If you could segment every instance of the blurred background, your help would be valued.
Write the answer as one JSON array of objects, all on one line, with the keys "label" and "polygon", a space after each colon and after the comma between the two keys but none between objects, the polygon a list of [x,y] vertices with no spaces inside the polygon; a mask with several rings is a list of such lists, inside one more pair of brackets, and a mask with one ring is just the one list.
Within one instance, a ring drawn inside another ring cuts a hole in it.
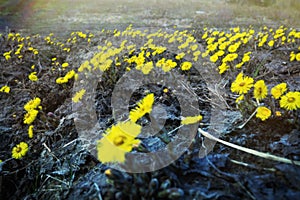
[{"label": "blurred background", "polygon": [[103,28],[121,28],[131,24],[137,27],[174,27],[175,24],[178,28],[196,28],[200,26],[219,27],[251,25],[256,26],[267,25],[272,26],[277,24],[296,27],[300,27],[300,0],[199,0],[149,0],[145,1],[137,0],[0,0],[0,30],[11,29],[21,30],[35,32],[63,32],[67,30],[100,30]]}]

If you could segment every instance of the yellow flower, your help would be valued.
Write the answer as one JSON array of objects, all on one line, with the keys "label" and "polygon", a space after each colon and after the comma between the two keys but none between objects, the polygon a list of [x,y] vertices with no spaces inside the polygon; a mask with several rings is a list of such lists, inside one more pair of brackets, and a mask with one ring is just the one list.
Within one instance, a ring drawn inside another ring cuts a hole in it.
[{"label": "yellow flower", "polygon": [[273,47],[274,45],[274,40],[271,40],[268,42],[268,46]]},{"label": "yellow flower", "polygon": [[228,70],[230,66],[228,65],[227,65],[226,61],[225,63],[223,63],[218,67],[219,69],[219,74],[223,74],[226,70],[227,72],[227,68]]},{"label": "yellow flower", "polygon": [[195,43],[194,45],[193,45],[189,48],[193,51],[196,51],[198,47]]},{"label": "yellow flower", "polygon": [[258,107],[257,110],[256,117],[262,119],[260,120],[264,121],[270,117],[271,115],[271,110],[266,107],[262,106],[260,107]]},{"label": "yellow flower", "polygon": [[280,111],[276,111],[275,114],[277,117],[283,116],[282,115]]},{"label": "yellow flower", "polygon": [[300,53],[297,53],[295,57],[297,61],[300,61]]},{"label": "yellow flower", "polygon": [[137,146],[140,144],[140,140],[136,139],[135,139],[141,131],[141,126],[130,121],[126,121],[128,122],[122,122],[112,126],[111,128],[106,130],[106,133],[103,138],[97,141],[97,152],[98,158],[102,163],[115,162],[121,162],[121,163],[125,161],[125,154],[131,151],[133,147]]},{"label": "yellow flower", "polygon": [[150,72],[153,68],[153,62],[151,61],[152,62],[148,62],[144,65],[143,65],[141,69],[142,73],[146,75],[150,73]]},{"label": "yellow flower", "polygon": [[215,55],[210,56],[210,61],[214,63],[218,60],[218,55],[217,54],[213,54]]},{"label": "yellow flower", "polygon": [[85,93],[87,91],[84,89],[79,90],[81,91],[76,92],[76,93],[72,99],[72,101],[76,103],[80,101]]},{"label": "yellow flower", "polygon": [[30,125],[36,118],[38,114],[38,111],[34,109],[29,111],[25,114],[24,119],[24,124],[26,124]]},{"label": "yellow flower", "polygon": [[102,64],[100,66],[100,70],[104,72],[104,71],[108,70],[111,66],[111,65],[113,62],[113,60],[109,59],[107,60]]},{"label": "yellow flower", "polygon": [[181,121],[181,124],[184,125],[193,124],[198,122],[202,120],[203,117],[200,115],[196,116],[191,117],[193,116],[184,117]]},{"label": "yellow flower", "polygon": [[192,67],[192,63],[190,62],[183,62],[181,65],[181,70],[186,71],[184,70],[188,70]]},{"label": "yellow flower", "polygon": [[238,68],[241,68],[244,64],[244,62],[241,62],[235,65],[237,66],[234,67]]},{"label": "yellow flower", "polygon": [[24,142],[21,142],[18,144],[14,147],[13,146],[12,153],[12,158],[19,159],[25,156],[28,150],[28,144]]},{"label": "yellow flower", "polygon": [[6,85],[2,87],[1,86],[0,92],[2,92],[9,93],[10,91],[10,87]]},{"label": "yellow flower", "polygon": [[238,56],[238,54],[236,53],[229,53],[231,54],[227,54],[222,60],[222,62],[230,62],[235,60]]},{"label": "yellow flower", "polygon": [[275,99],[278,99],[287,89],[287,84],[285,83],[281,83],[275,86],[271,89],[271,93]]},{"label": "yellow flower", "polygon": [[162,67],[162,69],[164,72],[168,72],[169,71],[178,65],[177,64],[177,63],[172,61],[171,59],[168,59],[164,64]]},{"label": "yellow flower", "polygon": [[34,82],[38,80],[38,77],[36,76],[37,72],[32,72],[28,77],[30,80]]},{"label": "yellow flower", "polygon": [[296,59],[296,55],[293,50],[290,54],[290,60],[291,62],[295,60]]},{"label": "yellow flower", "polygon": [[222,50],[220,50],[215,53],[217,56],[221,56],[225,54],[226,53]]},{"label": "yellow flower", "polygon": [[56,83],[59,84],[67,83],[68,81],[68,79],[64,77],[60,77],[56,79]]},{"label": "yellow flower", "polygon": [[138,103],[136,107],[130,111],[129,117],[132,122],[136,122],[137,121],[147,113],[150,113],[152,111],[152,107],[154,102],[154,94],[152,93],[150,93],[139,102]]},{"label": "yellow flower", "polygon": [[199,50],[197,52],[196,50],[193,54],[194,57],[198,57],[201,53]]},{"label": "yellow flower", "polygon": [[229,52],[232,53],[236,52],[236,50],[237,50],[239,46],[237,44],[233,44],[229,46],[228,49]]},{"label": "yellow flower", "polygon": [[299,108],[300,108],[300,92],[288,92],[287,94],[281,97],[280,102],[280,107],[285,109],[288,110],[295,110]]},{"label": "yellow flower", "polygon": [[64,63],[62,63],[62,67],[65,68],[69,66],[70,65],[66,62]]},{"label": "yellow flower", "polygon": [[253,78],[246,76],[244,77],[243,73],[241,71],[236,78],[236,80],[232,83],[231,87],[231,91],[240,94],[245,94],[252,88],[254,80],[253,79]]},{"label": "yellow flower", "polygon": [[178,54],[177,54],[175,58],[178,60],[182,59],[185,55],[185,53],[183,52]]},{"label": "yellow flower", "polygon": [[267,87],[264,82],[264,80],[261,80],[257,81],[254,85],[254,89],[253,94],[254,92],[254,98],[258,100],[260,100],[264,99],[267,95],[268,91]]},{"label": "yellow flower", "polygon": [[28,136],[29,138],[33,138],[33,130],[34,126],[32,125],[30,125],[28,129]]},{"label": "yellow flower", "polygon": [[11,55],[10,55],[12,51],[7,52],[3,53],[3,55],[7,61],[8,60],[11,58]]},{"label": "yellow flower", "polygon": [[75,73],[75,72],[76,71],[72,70],[68,72],[67,73],[65,76],[65,78],[69,80],[70,79],[74,77]]},{"label": "yellow flower", "polygon": [[81,64],[82,65],[78,68],[78,72],[83,72],[84,70],[91,71],[91,66],[89,65],[89,61],[85,61],[85,62]]},{"label": "yellow flower", "polygon": [[244,101],[244,94],[241,95],[237,98],[235,102],[238,103],[240,103],[243,99]]},{"label": "yellow flower", "polygon": [[157,67],[161,67],[165,64],[165,60],[167,59],[163,58],[159,60],[158,60],[156,64]]},{"label": "yellow flower", "polygon": [[249,61],[250,60],[250,56],[251,52],[248,52],[244,54],[242,59],[242,63],[243,61],[244,63]]},{"label": "yellow flower", "polygon": [[41,99],[38,97],[35,98],[29,101],[24,105],[24,109],[28,112],[32,110],[37,108],[40,104],[41,103]]}]

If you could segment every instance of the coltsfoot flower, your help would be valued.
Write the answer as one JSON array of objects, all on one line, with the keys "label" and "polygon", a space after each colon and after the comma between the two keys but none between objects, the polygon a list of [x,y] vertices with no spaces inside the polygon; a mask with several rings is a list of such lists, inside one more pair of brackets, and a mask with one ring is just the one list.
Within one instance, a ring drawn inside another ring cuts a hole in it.
[{"label": "coltsfoot flower", "polygon": [[28,144],[24,142],[21,142],[18,144],[14,147],[13,146],[12,153],[12,157],[16,159],[20,159],[25,156],[28,150]]}]

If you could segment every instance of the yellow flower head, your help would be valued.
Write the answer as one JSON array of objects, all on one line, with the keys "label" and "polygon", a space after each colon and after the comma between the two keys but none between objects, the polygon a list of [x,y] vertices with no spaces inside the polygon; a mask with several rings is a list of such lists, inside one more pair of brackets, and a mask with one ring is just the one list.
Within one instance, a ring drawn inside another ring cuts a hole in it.
[{"label": "yellow flower head", "polygon": [[135,122],[145,115],[146,113],[150,113],[152,111],[152,107],[154,102],[154,94],[152,93],[150,93],[139,102],[138,103],[136,107],[130,111],[129,117],[132,122]]},{"label": "yellow flower head", "polygon": [[171,59],[168,59],[164,64],[162,67],[162,68],[164,72],[168,72],[169,71],[177,66],[177,63],[172,61]]},{"label": "yellow flower head", "polygon": [[287,84],[285,83],[281,83],[275,86],[271,89],[271,93],[275,99],[278,99],[285,91],[286,93],[287,88]]},{"label": "yellow flower head", "polygon": [[70,65],[66,62],[64,63],[62,63],[62,67],[65,68],[69,66]]},{"label": "yellow flower head", "polygon": [[10,91],[10,87],[6,85],[2,87],[1,86],[0,92],[9,93]]},{"label": "yellow flower head", "polygon": [[247,52],[249,53],[246,53],[243,55],[242,62],[244,62],[244,63],[249,61],[250,60],[250,56],[251,52]]},{"label": "yellow flower head", "polygon": [[244,95],[243,94],[241,95],[237,98],[235,102],[238,103],[240,103],[243,99],[244,101]]},{"label": "yellow flower head", "polygon": [[264,82],[264,80],[261,80],[257,81],[254,85],[254,89],[253,94],[254,92],[254,98],[258,100],[260,100],[264,99],[267,95],[268,91],[267,87]]},{"label": "yellow flower head", "polygon": [[211,56],[210,57],[210,61],[214,63],[217,62],[218,58],[218,56],[219,55],[215,54]]},{"label": "yellow flower head", "polygon": [[264,121],[270,117],[271,115],[271,110],[266,107],[262,106],[260,107],[258,107],[257,110],[256,117],[262,119],[260,120]]},{"label": "yellow flower head", "polygon": [[231,91],[240,94],[244,94],[248,93],[248,91],[252,88],[254,80],[253,79],[253,78],[246,76],[244,77],[243,73],[241,71],[236,78],[236,80],[232,83],[231,87]]},{"label": "yellow flower head", "polygon": [[38,114],[38,111],[34,109],[33,109],[29,111],[25,114],[24,119],[24,124],[26,124],[30,125],[36,118]]},{"label": "yellow flower head", "polygon": [[80,91],[76,92],[76,93],[72,99],[73,102],[75,103],[79,102],[82,98],[86,91],[85,89],[81,89]]},{"label": "yellow flower head", "polygon": [[222,62],[230,62],[235,60],[238,56],[238,54],[236,53],[229,53],[231,54],[227,54],[222,60]]},{"label": "yellow flower head", "polygon": [[30,125],[28,129],[28,137],[31,138],[33,137],[33,130],[34,126],[32,125]]},{"label": "yellow flower head", "polygon": [[175,58],[178,60],[182,59],[185,55],[185,53],[183,52],[178,54],[177,54]]},{"label": "yellow flower head", "polygon": [[32,110],[37,108],[40,104],[41,103],[41,99],[38,97],[35,98],[29,101],[24,105],[24,109],[28,112]]},{"label": "yellow flower head", "polygon": [[24,142],[21,142],[18,144],[14,147],[13,146],[12,153],[12,157],[16,159],[19,159],[25,156],[28,150],[28,144]]},{"label": "yellow flower head", "polygon": [[276,111],[275,114],[277,117],[281,117],[282,115],[280,111]]},{"label": "yellow flower head", "polygon": [[287,94],[281,97],[280,102],[280,107],[285,109],[288,110],[295,110],[299,108],[300,108],[300,92],[288,92]]},{"label": "yellow flower head", "polygon": [[181,65],[181,70],[186,71],[184,70],[188,70],[192,67],[192,63],[190,62],[183,62]]},{"label": "yellow flower head", "polygon": [[157,61],[156,65],[157,67],[161,67],[165,64],[165,60],[167,59],[163,58],[161,59],[158,61]]},{"label": "yellow flower head", "polygon": [[136,139],[135,139],[141,131],[141,126],[134,123],[135,122],[128,121],[126,122],[122,122],[112,126],[111,128],[106,130],[106,133],[103,138],[98,141],[97,146],[98,159],[102,162],[104,163],[111,162],[124,162],[125,160],[125,154],[128,152],[132,151],[133,147],[137,146],[140,144],[140,140]]},{"label": "yellow flower head", "polygon": [[295,57],[297,61],[300,61],[300,53],[297,53]]},{"label": "yellow flower head", "polygon": [[232,53],[236,52],[236,50],[237,50],[239,46],[237,44],[233,44],[229,46],[228,49],[229,52]]},{"label": "yellow flower head", "polygon": [[37,72],[34,72],[30,73],[31,74],[27,77],[32,81],[34,81],[34,82],[38,80],[38,77],[36,76]]},{"label": "yellow flower head", "polygon": [[200,115],[195,116],[191,117],[193,116],[184,117],[181,121],[181,124],[184,125],[193,124],[198,122],[202,120],[203,117]]},{"label": "yellow flower head", "polygon": [[295,60],[296,59],[296,55],[293,50],[290,54],[290,60],[291,62]]},{"label": "yellow flower head", "polygon": [[64,77],[60,77],[56,79],[56,83],[59,84],[67,83],[68,81],[68,79]]},{"label": "yellow flower head", "polygon": [[146,75],[150,73],[150,72],[153,68],[153,63],[151,60],[149,63],[148,61],[145,65],[144,64],[141,68],[142,73]]},{"label": "yellow flower head", "polygon": [[231,68],[229,67],[231,66],[227,65],[227,63],[223,63],[218,67],[219,69],[219,74],[223,74],[226,70],[227,72],[227,69]]},{"label": "yellow flower head", "polygon": [[70,79],[74,77],[75,73],[76,74],[74,70],[72,70],[68,72],[67,73],[65,76],[66,79]]},{"label": "yellow flower head", "polygon": [[271,40],[268,42],[268,46],[273,47],[274,45],[274,40]]}]

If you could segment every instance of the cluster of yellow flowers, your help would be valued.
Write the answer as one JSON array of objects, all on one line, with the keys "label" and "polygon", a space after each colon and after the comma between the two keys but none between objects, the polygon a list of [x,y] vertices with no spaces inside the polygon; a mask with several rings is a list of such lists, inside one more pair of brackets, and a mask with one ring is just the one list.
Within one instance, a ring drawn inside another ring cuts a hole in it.
[{"label": "cluster of yellow flowers", "polygon": [[24,117],[24,124],[28,124],[28,125],[32,124],[32,123],[36,118],[38,114],[39,110],[38,112],[37,107],[38,109],[42,109],[41,105],[40,107],[41,99],[37,97],[27,102],[24,106],[24,108],[27,112]]},{"label": "cluster of yellow flowers", "polygon": [[[29,101],[24,105],[24,109],[27,111],[25,115],[24,116],[24,124],[28,124],[29,125],[28,130],[28,136],[29,138],[33,138],[33,131],[34,127],[32,124],[33,122],[36,118],[38,114],[39,110],[43,109],[42,108],[40,105],[41,101],[41,99],[37,97]],[[16,159],[20,159],[25,156],[28,150],[28,145],[26,142],[22,142],[13,147],[12,152],[12,157]]]},{"label": "cluster of yellow flowers", "polygon": [[154,95],[155,94],[151,93],[145,96],[131,112],[129,117],[130,121],[124,122],[120,122],[117,124],[106,130],[106,134],[104,134],[103,138],[99,140],[97,145],[98,157],[99,160],[104,163],[107,162],[125,162],[125,154],[133,150],[133,148],[138,146],[141,140],[135,139],[141,132],[141,126],[135,123],[146,114],[151,112],[154,101]]},{"label": "cluster of yellow flowers", "polygon": [[[151,33],[147,31],[135,30],[130,26],[123,31],[115,30],[102,30],[103,34],[113,35],[113,38],[107,39],[102,46],[98,46],[98,51],[90,60],[84,61],[76,71],[71,61],[62,60],[59,55],[50,57],[53,71],[59,67],[59,71],[66,75],[55,79],[56,84],[66,84],[73,78],[77,80],[78,75],[82,73],[87,76],[98,71],[104,72],[115,66],[115,69],[138,70],[147,75],[156,67],[167,73],[176,68],[186,71],[193,67],[192,61],[197,62],[200,56],[209,58],[212,63],[216,63],[218,72],[222,75],[229,70],[236,70],[243,69],[249,66],[254,53],[247,49],[249,42],[253,42],[255,49],[262,48],[270,49],[284,45],[295,43],[300,40],[300,32],[295,29],[288,29],[282,26],[275,30],[265,27],[257,33],[252,27],[243,30],[238,27],[232,28],[227,32],[218,30],[204,28],[200,43],[205,44],[204,49],[200,51],[197,40],[187,31],[175,31],[171,33],[161,30]],[[138,105],[129,112],[129,121],[118,123],[107,130],[102,139],[98,141],[98,158],[103,162],[123,162],[126,154],[141,142],[136,139],[142,128],[136,122],[147,113],[151,112],[154,101],[154,94],[150,94],[136,104]],[[295,110],[300,108],[300,93],[296,91],[287,91],[287,83],[281,83],[271,88],[270,93],[264,80],[255,80],[251,77],[245,75],[241,71],[231,85],[231,91],[240,95],[235,102],[240,102],[250,97],[255,99],[257,103],[256,116],[264,121],[272,115],[272,111],[262,103],[270,96],[279,101],[280,107],[286,110]],[[27,52],[37,59],[40,55],[39,50],[33,47],[31,39],[40,37],[39,35],[24,37],[17,33],[9,33],[6,40],[14,42],[14,48],[3,53],[4,60],[23,59]],[[77,43],[82,42],[86,45],[91,45],[94,34],[87,32],[72,32],[64,42],[59,41],[52,32],[43,38],[46,44],[54,46],[64,52],[70,52]],[[25,104],[24,108],[27,112],[24,117],[24,123],[29,125],[28,130],[28,136],[32,139],[34,126],[32,124],[38,114],[38,109],[41,101],[38,97]],[[13,157],[20,158],[26,154],[28,147],[23,143],[13,148]],[[202,115],[190,117],[182,118],[181,124],[185,125],[202,121]],[[72,101],[78,103],[86,92],[84,88],[74,94]],[[289,61],[300,61],[300,53],[292,50]],[[38,81],[37,72],[33,71],[27,77],[32,81]],[[1,88],[0,92],[9,93],[10,87],[6,85]],[[114,148],[115,152],[108,154],[111,150],[113,145],[120,148]],[[164,57],[169,52],[173,52],[174,56]],[[139,45],[131,41],[138,37]],[[277,117],[279,111],[273,110]],[[248,93],[253,88],[253,94]],[[34,69],[34,65],[30,68]]]},{"label": "cluster of yellow flowers", "polygon": [[71,70],[67,72],[65,76],[57,78],[56,81],[57,84],[62,84],[66,83],[71,79],[72,79],[74,76],[76,80],[77,75],[78,76],[75,72],[74,70]]},{"label": "cluster of yellow flowers", "polygon": [[298,48],[299,52],[297,53],[296,54],[293,50],[290,54],[290,60],[291,62],[297,60],[295,61],[300,61],[300,45]]},{"label": "cluster of yellow flowers", "polygon": [[[259,80],[254,84],[254,78],[246,76],[242,72],[237,75],[235,81],[231,85],[231,91],[240,95],[236,100],[237,104],[244,99],[244,94],[245,96],[254,85],[253,94],[253,96],[256,100],[258,102],[258,106],[260,106],[259,102],[267,97],[268,93],[268,89],[264,81],[265,80]],[[287,90],[287,83],[281,83],[271,88],[271,94],[274,99],[280,99],[280,107],[289,110],[295,110],[300,108],[300,92],[296,91],[297,92],[289,92],[283,95]],[[264,121],[264,120],[268,119],[271,115],[271,111],[266,107],[258,107],[256,116]]]},{"label": "cluster of yellow flowers", "polygon": [[7,61],[13,58],[12,57],[14,54],[18,59],[22,59],[26,54],[27,52],[31,52],[33,55],[37,55],[39,53],[37,49],[32,46],[31,38],[35,38],[40,36],[38,35],[24,37],[19,33],[9,33],[7,36],[7,41],[15,42],[15,44],[13,44],[17,46],[17,48],[12,48],[14,49],[7,52],[4,52],[3,55]]},{"label": "cluster of yellow flowers", "polygon": [[290,43],[295,43],[297,39],[300,39],[300,32],[295,29],[290,29],[289,31],[286,27],[282,26],[275,30],[273,28],[269,28],[265,26],[262,31],[259,32],[256,39],[258,40],[258,47],[265,47],[265,44],[267,44],[267,47],[271,48]]},{"label": "cluster of yellow flowers", "polygon": [[253,29],[249,29],[242,32],[239,27],[231,28],[229,33],[225,33],[224,31],[220,31],[211,29],[203,29],[205,31],[201,38],[205,41],[206,46],[206,50],[202,54],[202,58],[209,56],[211,62],[220,64],[218,66],[219,73],[222,74],[232,67],[241,68],[244,64],[250,60],[250,56],[251,52],[245,52],[238,63],[239,55],[236,53],[241,47],[246,45],[254,36],[255,31]]},{"label": "cluster of yellow flowers", "polygon": [[[103,136],[97,143],[97,150],[98,158],[101,162],[105,163],[114,162],[125,162],[125,153],[131,152],[134,147],[138,147],[141,141],[135,138],[141,133],[142,127],[136,122],[146,114],[150,114],[151,113],[155,98],[153,93],[149,93],[151,94],[146,95],[142,100],[138,102],[136,107],[130,111],[129,116],[129,121],[119,122],[115,125],[105,131],[106,132]],[[202,115],[197,115],[199,116],[194,116],[182,117],[181,124],[183,125],[187,125],[196,123],[202,120]]]},{"label": "cluster of yellow flowers", "polygon": [[[209,30],[205,28],[202,37],[206,45],[206,50],[202,53],[202,57],[210,56],[210,61],[214,63],[218,63],[219,74],[222,74],[228,70],[228,69],[241,68],[245,63],[250,61],[251,57],[250,56],[252,52],[250,51],[246,52],[245,51],[241,57],[235,52],[243,47],[252,40],[258,48],[265,48],[267,43],[267,48],[272,48],[277,47],[281,45],[294,43],[300,39],[300,32],[295,29],[288,29],[282,26],[281,25],[278,29],[274,30],[271,28],[263,27],[262,31],[259,31],[256,35],[254,29],[250,28],[246,30],[242,31],[239,27],[231,28],[231,32],[227,33],[220,31],[212,29]],[[292,51],[290,55],[290,61],[300,60],[300,53],[295,53]]]}]

